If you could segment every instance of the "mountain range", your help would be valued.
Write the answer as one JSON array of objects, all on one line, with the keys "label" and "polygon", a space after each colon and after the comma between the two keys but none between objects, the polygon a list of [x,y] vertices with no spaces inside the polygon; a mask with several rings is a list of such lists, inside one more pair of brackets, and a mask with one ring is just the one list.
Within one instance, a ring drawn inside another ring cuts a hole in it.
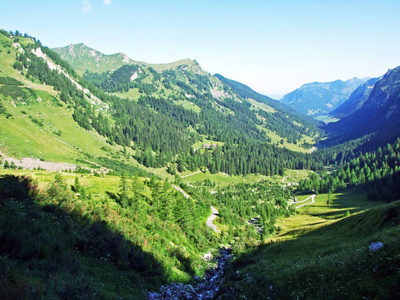
[{"label": "mountain range", "polygon": [[338,107],[347,100],[352,93],[359,85],[364,83],[367,79],[359,79],[355,77],[346,81],[338,80],[331,82],[316,82],[304,84],[299,88],[285,95],[280,101],[281,102],[290,106],[302,113],[314,117],[318,117],[329,113]]}]

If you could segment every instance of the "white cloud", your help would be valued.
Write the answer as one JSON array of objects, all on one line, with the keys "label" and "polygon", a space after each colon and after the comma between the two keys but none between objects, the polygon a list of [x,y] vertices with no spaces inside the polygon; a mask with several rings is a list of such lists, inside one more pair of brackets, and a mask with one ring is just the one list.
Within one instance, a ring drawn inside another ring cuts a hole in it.
[{"label": "white cloud", "polygon": [[104,4],[107,5],[111,5],[111,0],[104,0]]},{"label": "white cloud", "polygon": [[83,4],[82,13],[86,14],[89,13],[92,9],[92,8],[91,4],[89,0],[83,0]]}]

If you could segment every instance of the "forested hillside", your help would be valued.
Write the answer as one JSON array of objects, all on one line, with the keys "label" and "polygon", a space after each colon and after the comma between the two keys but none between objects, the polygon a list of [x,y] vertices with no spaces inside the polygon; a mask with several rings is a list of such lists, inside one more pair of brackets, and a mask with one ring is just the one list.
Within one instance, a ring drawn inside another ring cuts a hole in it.
[{"label": "forested hillside", "polygon": [[325,175],[321,178],[315,174],[310,175],[309,179],[301,181],[299,187],[299,191],[304,192],[332,192],[349,187],[360,187],[368,191],[368,199],[373,200],[380,200],[389,202],[400,198],[400,192],[398,184],[400,180],[400,138],[393,144],[387,144],[387,146],[382,148],[380,147],[375,151],[367,152],[354,158],[336,170]]},{"label": "forested hillside", "polygon": [[[182,64],[155,66],[136,64],[123,66],[116,70],[99,73],[87,70],[84,74],[83,78],[98,88],[106,92],[137,100],[133,101],[114,98],[109,96],[111,108],[115,111],[115,126],[107,127],[103,120],[105,115],[93,115],[89,111],[80,113],[77,119],[81,124],[90,119],[93,128],[113,142],[134,148],[135,158],[146,166],[153,167],[167,167],[170,173],[181,172],[187,169],[194,171],[207,168],[213,173],[220,172],[231,174],[246,174],[250,173],[273,174],[282,173],[284,167],[297,168],[306,165],[316,169],[317,165],[310,157],[281,150],[271,144],[272,138],[267,134],[274,133],[275,143],[281,146],[287,143],[308,149],[312,147],[312,138],[317,138],[321,133],[314,124],[284,111],[271,110],[257,101],[259,108],[244,98],[233,89],[203,71],[195,61],[187,61]],[[194,151],[193,145],[205,139],[222,143],[216,153],[207,151],[202,153]],[[145,124],[148,134],[143,134]],[[283,137],[276,140],[276,135]],[[271,160],[272,156],[278,159]]]}]

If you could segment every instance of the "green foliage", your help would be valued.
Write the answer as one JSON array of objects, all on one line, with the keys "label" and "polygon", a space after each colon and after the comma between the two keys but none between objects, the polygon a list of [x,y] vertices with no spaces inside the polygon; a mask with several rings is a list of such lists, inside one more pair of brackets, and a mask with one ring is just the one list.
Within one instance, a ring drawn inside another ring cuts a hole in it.
[{"label": "green foliage", "polygon": [[311,174],[309,179],[300,181],[299,191],[304,192],[309,192],[313,190],[325,192],[334,191],[348,187],[360,187],[364,189],[368,192],[368,199],[385,201],[389,202],[400,198],[400,166],[400,137],[394,144],[388,144],[383,148],[379,147],[377,151],[369,152],[362,154],[344,165],[334,172],[325,175],[321,178],[315,174]]},{"label": "green foliage", "polygon": [[[388,206],[386,205],[357,214],[352,215],[333,223],[299,235],[292,240],[267,243],[236,257],[220,292],[225,299],[331,299],[354,298],[395,299],[400,296],[399,282],[400,250],[400,244],[398,239],[400,219],[400,203],[396,202]],[[385,247],[374,252],[369,250],[370,243],[377,241],[382,242]]]},{"label": "green foliage", "polygon": [[[142,81],[146,78],[146,74],[140,69],[138,65],[125,65],[111,73],[108,71],[101,74],[90,72],[88,69],[83,75],[83,79],[84,79],[106,92],[114,93],[117,92],[126,92],[130,89],[137,88],[139,92],[144,93],[149,95],[157,91],[157,89],[154,85],[145,83]],[[132,76],[136,76],[136,79],[132,80]]]},{"label": "green foliage", "polygon": [[23,84],[19,81],[14,78],[8,77],[0,77],[0,85],[4,85],[17,86],[22,86]]},{"label": "green foliage", "polygon": [[[105,136],[111,145],[133,146],[135,159],[144,166],[156,168],[171,166],[167,171],[173,174],[177,171],[207,169],[212,173],[224,172],[231,175],[257,173],[267,175],[283,174],[284,168],[304,168],[321,169],[321,165],[313,157],[282,150],[270,145],[271,139],[257,127],[261,125],[258,115],[250,109],[250,103],[246,101],[237,101],[227,98],[223,100],[216,99],[208,92],[213,86],[210,76],[190,71],[187,65],[178,66],[176,70],[165,70],[161,74],[152,69],[147,70],[136,65],[125,65],[111,73],[98,74],[86,72],[85,78],[92,83],[76,78],[83,87],[88,89],[110,107],[113,112],[111,117],[97,109],[85,94],[80,90],[62,73],[50,69],[45,61],[32,53],[31,47],[40,47],[48,56],[68,72],[71,68],[48,49],[37,44],[24,46],[25,52],[17,55],[17,60],[23,67],[26,77],[53,86],[55,90],[60,91],[60,100],[73,107],[73,119],[83,128],[88,131],[96,130],[100,135]],[[172,89],[179,88],[179,94],[176,100],[171,94],[167,97],[143,96],[136,102],[111,96],[100,91],[97,86],[108,92],[129,88],[134,85],[139,89],[150,89],[146,94],[152,94],[158,89],[159,81],[168,81]],[[200,141],[201,135],[225,144],[219,149],[215,149],[207,159],[192,151],[192,145]],[[310,133],[310,129],[293,125],[295,119],[290,119],[287,132],[299,132],[296,138],[287,137],[295,143],[303,134]],[[174,101],[184,100],[186,94],[192,95],[191,101],[201,110],[197,113],[177,105]],[[284,123],[289,115],[276,113],[277,118],[281,120],[280,127],[285,127]],[[150,73],[154,82],[148,87],[144,80]],[[132,74],[141,74],[135,80],[131,81]],[[39,126],[43,126],[40,120],[33,118]],[[70,77],[76,77],[76,73],[70,73]],[[221,111],[215,109],[215,105],[221,108]],[[15,89],[22,89],[17,86],[11,86]],[[173,169],[176,162],[177,170]]]},{"label": "green foliage", "polygon": [[[147,288],[153,288],[152,281],[160,284],[165,280],[186,280],[195,274],[200,275],[204,269],[204,264],[199,257],[215,242],[215,238],[203,221],[207,205],[192,199],[187,199],[170,186],[168,181],[159,182],[154,176],[145,186],[140,178],[136,177],[132,180],[124,173],[120,180],[119,193],[108,192],[108,197],[94,198],[79,178],[76,176],[71,187],[76,194],[72,193],[67,182],[60,173],[56,173],[53,181],[44,190],[38,191],[38,184],[27,177],[17,177],[10,174],[0,177],[0,197],[2,201],[0,208],[0,258],[10,266],[4,274],[4,281],[0,281],[3,293],[14,292],[18,287],[10,283],[15,278],[26,278],[27,298],[36,293],[47,299],[51,295],[58,297],[75,297],[76,293],[82,293],[87,298],[106,293],[113,295],[111,298],[128,294],[139,295]],[[82,287],[78,285],[77,273],[86,275]],[[61,282],[65,283],[68,289],[57,289]],[[49,279],[47,273],[51,272],[56,275]],[[8,224],[13,224],[11,232]],[[146,190],[150,190],[150,197]]]},{"label": "green foliage", "polygon": [[[245,249],[246,245],[258,243],[268,236],[275,234],[278,229],[276,226],[276,218],[284,216],[288,217],[296,211],[288,202],[291,197],[290,191],[284,189],[278,185],[269,183],[265,181],[261,181],[253,184],[242,183],[225,187],[216,187],[213,194],[206,192],[206,189],[203,190],[203,196],[212,199],[212,204],[219,208],[219,222],[225,233],[229,243],[234,244],[235,249],[238,251]],[[205,182],[208,187],[209,183]]]},{"label": "green foliage", "polygon": [[[20,178],[12,176],[3,176],[0,180],[0,193],[2,200],[0,230],[0,238],[2,242],[0,248],[0,257],[6,268],[2,270],[2,276],[0,294],[3,299],[6,295],[22,292],[27,299],[38,295],[42,298],[76,298],[80,297],[89,298],[98,297],[102,294],[109,293],[114,297],[128,293],[139,295],[143,293],[141,289],[152,284],[144,282],[144,278],[150,278],[162,275],[162,268],[152,255],[147,254],[131,242],[125,240],[122,234],[112,228],[104,222],[93,219],[80,213],[73,196],[63,182],[61,177],[57,175],[55,180],[44,193],[37,193],[37,185],[27,178]],[[102,273],[100,269],[107,270],[108,275]],[[115,288],[119,283],[120,289]],[[70,208],[75,205],[76,210]]]}]

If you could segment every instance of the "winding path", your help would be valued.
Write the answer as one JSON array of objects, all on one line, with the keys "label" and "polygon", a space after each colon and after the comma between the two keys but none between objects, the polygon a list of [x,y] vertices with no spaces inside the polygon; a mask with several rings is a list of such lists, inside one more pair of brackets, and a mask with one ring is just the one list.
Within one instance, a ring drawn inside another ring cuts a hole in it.
[{"label": "winding path", "polygon": [[218,210],[215,208],[211,206],[210,206],[212,211],[211,215],[208,218],[206,222],[206,225],[212,229],[215,231],[213,232],[221,233],[221,231],[217,229],[216,225],[213,224],[213,222],[216,218],[218,215]]},{"label": "winding path", "polygon": [[178,186],[177,186],[173,184],[170,185],[173,187],[178,191],[181,192],[186,199],[189,199],[190,197],[185,191]]},{"label": "winding path", "polygon": [[200,170],[190,174],[184,176],[180,175],[178,175],[182,177],[180,178],[184,178],[194,175],[201,173],[205,173],[203,172],[207,171],[207,169],[203,170]]},{"label": "winding path", "polygon": [[306,201],[310,199],[311,199],[311,202],[310,203],[306,203],[298,206],[296,207],[297,209],[306,205],[314,204],[315,202],[315,200],[316,194],[310,196],[304,200],[298,202],[296,203],[301,203]]},{"label": "winding path", "polygon": [[184,176],[180,175],[181,178],[185,178],[199,173],[204,172],[203,170],[200,170],[195,172]]},{"label": "winding path", "polygon": [[[210,206],[210,207],[212,211],[211,215],[207,218],[206,225],[211,228],[214,232],[221,233],[221,231],[217,229],[216,225],[213,224],[213,221],[217,218],[218,214],[218,210],[212,206]],[[175,189],[183,194],[185,198],[189,199],[190,197],[185,191],[178,186],[171,184],[171,186],[175,188]]]}]

